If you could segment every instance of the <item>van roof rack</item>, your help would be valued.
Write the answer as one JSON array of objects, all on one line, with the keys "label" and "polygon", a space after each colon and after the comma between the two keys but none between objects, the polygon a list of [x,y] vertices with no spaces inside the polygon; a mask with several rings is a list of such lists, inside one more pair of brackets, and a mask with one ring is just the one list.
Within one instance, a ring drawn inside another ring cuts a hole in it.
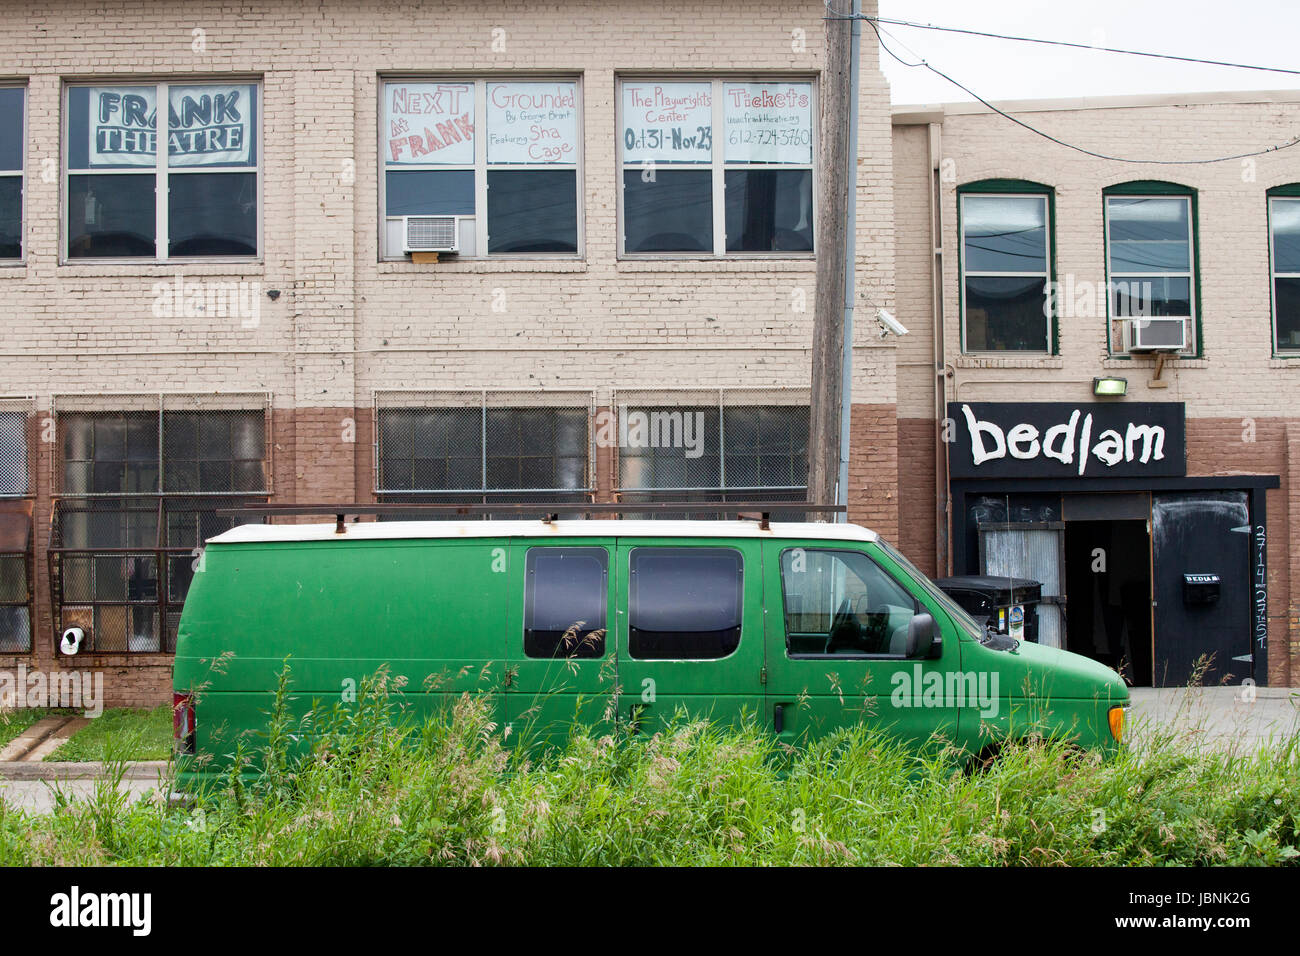
[{"label": "van roof rack", "polygon": [[434,515],[529,514],[543,513],[543,522],[553,523],[560,514],[601,515],[620,515],[628,513],[728,514],[740,519],[758,521],[762,530],[770,529],[770,515],[776,511],[790,510],[808,513],[838,514],[846,512],[846,506],[838,504],[818,504],[795,501],[765,502],[740,502],[656,501],[635,503],[548,502],[528,503],[399,503],[253,504],[217,509],[218,515],[261,517],[264,523],[274,516],[310,516],[333,515],[336,521],[335,533],[346,534],[346,518],[350,515],[355,523],[362,516],[398,515],[428,513]]}]

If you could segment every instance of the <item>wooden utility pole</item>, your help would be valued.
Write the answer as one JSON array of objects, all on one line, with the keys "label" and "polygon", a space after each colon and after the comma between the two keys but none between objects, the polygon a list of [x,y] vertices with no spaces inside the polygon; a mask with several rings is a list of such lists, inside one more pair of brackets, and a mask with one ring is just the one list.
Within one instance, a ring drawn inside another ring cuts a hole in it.
[{"label": "wooden utility pole", "polygon": [[855,100],[851,86],[852,0],[828,0],[825,24],[825,57],[820,86],[821,114],[821,144],[818,173],[820,188],[816,214],[816,281],[811,371],[808,502],[835,503],[839,465],[844,327],[846,248],[846,224],[849,195],[848,159],[849,123]]}]

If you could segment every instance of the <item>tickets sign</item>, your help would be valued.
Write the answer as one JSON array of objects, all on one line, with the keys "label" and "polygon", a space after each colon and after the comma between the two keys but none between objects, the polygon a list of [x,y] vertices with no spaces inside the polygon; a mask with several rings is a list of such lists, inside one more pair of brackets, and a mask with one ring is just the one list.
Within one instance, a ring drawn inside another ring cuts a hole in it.
[{"label": "tickets sign", "polygon": [[383,153],[388,165],[418,164],[474,165],[474,86],[468,82],[391,82],[385,85],[382,118]]},{"label": "tickets sign", "polygon": [[629,164],[652,163],[708,163],[712,161],[712,84],[707,82],[625,82],[622,87],[622,134],[623,162]]},{"label": "tickets sign", "polygon": [[810,83],[775,82],[771,83],[723,83],[723,96],[725,135],[725,154],[727,162],[808,165],[812,164],[812,87]]}]

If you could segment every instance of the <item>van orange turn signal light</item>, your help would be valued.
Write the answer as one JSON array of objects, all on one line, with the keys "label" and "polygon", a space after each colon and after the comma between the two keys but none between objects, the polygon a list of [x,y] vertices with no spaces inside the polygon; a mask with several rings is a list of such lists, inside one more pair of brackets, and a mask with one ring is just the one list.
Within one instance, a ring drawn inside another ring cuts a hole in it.
[{"label": "van orange turn signal light", "polygon": [[1125,714],[1126,708],[1123,706],[1112,706],[1108,713],[1109,728],[1112,735],[1116,741],[1122,740],[1125,722]]}]

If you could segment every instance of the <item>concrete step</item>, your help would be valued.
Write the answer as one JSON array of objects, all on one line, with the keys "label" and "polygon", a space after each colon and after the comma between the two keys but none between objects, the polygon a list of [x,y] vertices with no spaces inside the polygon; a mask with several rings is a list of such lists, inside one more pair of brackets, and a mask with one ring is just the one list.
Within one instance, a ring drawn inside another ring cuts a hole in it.
[{"label": "concrete step", "polygon": [[72,718],[56,715],[39,720],[0,750],[0,762],[23,760],[47,738]]},{"label": "concrete step", "polygon": [[48,755],[56,750],[74,734],[90,723],[90,719],[83,717],[72,717],[67,719],[44,738],[26,755],[22,759],[26,761],[42,761]]}]

